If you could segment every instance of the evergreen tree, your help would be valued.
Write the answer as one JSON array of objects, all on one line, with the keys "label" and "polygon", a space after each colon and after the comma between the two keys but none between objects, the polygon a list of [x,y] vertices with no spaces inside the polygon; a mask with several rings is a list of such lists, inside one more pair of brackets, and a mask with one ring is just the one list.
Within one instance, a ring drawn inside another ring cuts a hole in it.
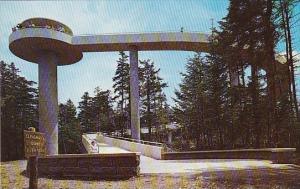
[{"label": "evergreen tree", "polygon": [[[265,65],[265,61],[266,50],[265,45],[267,40],[270,45],[273,39],[266,39],[264,38],[266,31],[271,31],[270,26],[270,18],[266,18],[267,2],[259,0],[249,0],[245,1],[239,0],[235,1],[231,1],[229,8],[229,12],[224,21],[220,23],[222,31],[220,32],[222,41],[226,42],[230,49],[223,51],[224,60],[228,62],[229,68],[229,72],[232,78],[232,73],[238,73],[238,70],[242,69],[243,74],[242,78],[244,81],[244,66],[249,66],[251,77],[247,87],[249,96],[251,99],[251,128],[247,128],[248,135],[255,134],[255,146],[259,147],[261,143],[262,133],[265,124],[264,117],[271,117],[262,115],[263,112],[268,112],[268,110],[264,111],[257,107],[263,107],[261,88],[260,84],[261,80],[260,73],[260,69]],[[243,104],[242,103],[231,106],[234,107],[238,107],[242,108]],[[268,81],[272,81],[273,75],[268,75]],[[237,55],[241,54],[243,56],[237,57]],[[239,78],[238,80],[238,86],[240,83]],[[273,105],[271,109],[275,110]],[[253,131],[253,134],[248,132]],[[272,32],[268,34],[272,35]],[[247,143],[251,143],[249,140]],[[267,62],[271,64],[272,62]]]},{"label": "evergreen tree", "polygon": [[181,74],[183,78],[180,86],[180,90],[175,92],[176,97],[175,102],[174,113],[177,120],[180,124],[184,126],[185,130],[184,132],[188,143],[191,142],[198,148],[200,148],[200,144],[204,145],[204,141],[199,141],[202,139],[200,135],[204,136],[204,134],[207,134],[207,129],[205,126],[205,119],[206,115],[205,108],[207,101],[207,86],[205,82],[205,74],[207,70],[206,66],[203,62],[203,58],[199,54],[195,54],[194,57],[189,59],[186,68],[186,73]]},{"label": "evergreen tree", "polygon": [[29,81],[25,78],[19,75],[19,69],[15,67],[14,63],[8,64],[3,61],[2,60],[0,64],[1,68],[1,157],[3,161],[20,159],[24,157],[23,134],[23,130],[29,127],[33,127],[38,128],[38,100],[37,102],[38,93],[37,89],[33,86],[37,83]]},{"label": "evergreen tree", "polygon": [[295,24],[300,20],[295,17],[300,14],[297,13],[295,7],[300,4],[300,0],[276,0],[272,1],[273,5],[273,12],[276,28],[279,38],[285,46],[285,50],[284,54],[286,62],[284,65],[285,69],[280,70],[281,72],[280,78],[277,82],[288,81],[284,82],[288,87],[282,90],[278,104],[278,122],[280,126],[277,130],[277,137],[278,145],[290,146],[291,144],[300,147],[300,143],[299,138],[300,134],[299,119],[299,105],[297,101],[296,79],[295,70],[296,66],[295,65],[297,61],[294,54],[294,46],[295,39],[293,35],[293,31],[296,30]]},{"label": "evergreen tree", "polygon": [[78,120],[76,116],[76,108],[72,101],[70,99],[65,103],[67,104],[59,104],[59,153],[64,154],[75,154],[80,153],[81,145],[81,136],[82,134],[80,125]]},{"label": "evergreen tree", "polygon": [[104,91],[102,90],[98,87],[96,87],[95,90],[95,95],[92,99],[92,113],[93,111],[92,118],[93,116],[92,123],[92,127],[91,131],[94,132],[110,132],[114,130],[115,130],[114,113],[112,107],[112,98],[109,90]]},{"label": "evergreen tree", "polygon": [[279,33],[280,39],[283,39],[285,46],[285,55],[287,64],[285,65],[287,66],[286,73],[288,76],[288,82],[289,86],[288,90],[289,94],[290,102],[292,102],[292,106],[295,112],[295,116],[299,119],[299,114],[297,98],[297,94],[295,79],[295,65],[296,61],[292,51],[294,50],[293,43],[294,41],[292,33],[293,27],[293,22],[295,18],[296,13],[295,13],[294,9],[297,4],[299,4],[299,0],[277,0],[273,2],[274,6],[273,6],[275,10],[274,9],[273,13],[278,25],[277,30]]},{"label": "evergreen tree", "polygon": [[90,132],[92,128],[92,118],[93,120],[92,113],[92,98],[90,97],[88,92],[85,92],[83,96],[81,97],[82,101],[79,102],[79,104],[78,108],[79,108],[78,118],[80,122],[80,124],[82,128],[83,132]]},{"label": "evergreen tree", "polygon": [[[223,57],[217,52],[220,51],[216,41],[212,38],[210,42],[210,53],[206,55],[206,59],[204,60],[206,63],[207,71],[205,79],[206,83],[210,87],[207,87],[207,106],[206,110],[207,112],[206,123],[218,133],[218,145],[220,149],[224,148],[224,143],[230,143],[227,141],[225,141],[226,136],[225,134],[228,128],[228,121],[229,116],[226,110],[229,108],[228,97],[229,89],[229,85],[227,69],[227,65],[223,61]],[[230,131],[233,132],[233,130]]]},{"label": "evergreen tree", "polygon": [[[284,67],[275,60],[275,48],[278,43],[278,33],[278,26],[275,22],[276,16],[280,18],[279,23],[283,29],[282,29],[286,43],[287,55],[287,59],[292,56],[289,51],[290,47],[287,21],[289,17],[284,10],[290,2],[294,7],[294,0],[289,1],[281,0],[276,1],[266,0],[236,0],[230,2],[228,15],[220,23],[220,30],[216,36],[219,48],[218,53],[221,57],[222,61],[227,65],[231,83],[229,94],[229,104],[231,116],[230,123],[232,128],[231,133],[231,141],[232,145],[237,144],[247,147],[278,146],[283,140],[279,138],[282,130],[289,131],[284,125],[291,125],[294,119],[289,116],[284,120],[283,115],[293,115],[293,110],[289,107],[294,98],[292,76],[293,78],[291,61],[285,74]],[[285,79],[284,75],[291,75],[289,83],[292,87],[287,95],[281,87],[284,85]],[[250,78],[245,77],[246,70],[250,70]],[[244,134],[240,135],[233,134],[237,129]],[[266,71],[265,75],[262,74],[262,69]],[[290,101],[285,97],[290,96]],[[294,102],[294,107],[298,105]],[[283,107],[284,103],[286,107]]]},{"label": "evergreen tree", "polygon": [[122,51],[119,53],[120,57],[117,62],[118,63],[117,68],[115,75],[113,78],[114,85],[113,83],[114,93],[116,94],[114,98],[117,102],[117,128],[121,130],[121,134],[123,137],[124,133],[124,129],[130,127],[130,110],[129,106],[130,88],[130,82],[129,71],[130,69],[128,61],[128,55],[127,55]]},{"label": "evergreen tree", "polygon": [[167,87],[167,84],[163,82],[161,77],[159,77],[159,73],[160,69],[155,69],[154,64],[154,62],[150,62],[149,58],[148,60],[140,61],[141,66],[142,64],[141,73],[142,71],[141,89],[142,113],[142,120],[146,123],[144,124],[148,127],[149,139],[150,141],[151,139],[152,132],[151,130],[153,125],[159,126],[158,125],[158,116],[158,109],[160,109],[160,113],[164,113],[162,104],[167,101],[163,93],[163,88]]}]

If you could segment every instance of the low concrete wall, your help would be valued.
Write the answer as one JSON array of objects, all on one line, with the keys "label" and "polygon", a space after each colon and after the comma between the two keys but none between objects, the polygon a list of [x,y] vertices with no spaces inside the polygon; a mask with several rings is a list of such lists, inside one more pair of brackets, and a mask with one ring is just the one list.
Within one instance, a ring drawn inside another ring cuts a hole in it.
[{"label": "low concrete wall", "polygon": [[133,152],[139,152],[143,155],[156,159],[162,159],[163,147],[156,146],[152,145],[143,144],[135,142],[128,141],[104,136],[103,135],[99,133],[98,135],[97,133],[96,139],[97,141],[108,144],[112,146],[120,147],[120,148]]},{"label": "low concrete wall", "polygon": [[162,159],[167,160],[193,159],[259,159],[270,160],[274,162],[275,163],[293,163],[294,161],[296,148],[267,148],[265,149],[252,149],[230,150],[223,150],[203,151],[181,152],[167,152],[162,154]]},{"label": "low concrete wall", "polygon": [[99,178],[108,179],[127,178],[138,175],[140,170],[139,166],[140,162],[140,158],[139,154],[133,153],[121,153],[117,154],[69,154],[48,156],[42,157],[38,157],[38,175],[39,177],[80,178]]},{"label": "low concrete wall", "polygon": [[88,138],[84,133],[82,136],[82,142],[88,154],[91,154],[91,150],[90,145],[92,144],[90,144],[92,140]]}]

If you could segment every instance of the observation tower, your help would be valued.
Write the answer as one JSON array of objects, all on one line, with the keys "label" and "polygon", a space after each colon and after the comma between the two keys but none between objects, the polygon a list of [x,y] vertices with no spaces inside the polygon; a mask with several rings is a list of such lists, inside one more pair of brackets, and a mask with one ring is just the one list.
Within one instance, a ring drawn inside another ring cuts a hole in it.
[{"label": "observation tower", "polygon": [[[49,155],[58,154],[58,107],[57,84],[57,66],[73,64],[81,60],[83,56],[83,52],[129,51],[130,69],[130,96],[131,118],[131,134],[133,139],[140,140],[139,86],[138,73],[138,51],[170,50],[183,51],[208,52],[209,35],[204,33],[196,32],[182,32],[184,31],[172,32],[138,33],[88,35],[74,35],[71,29],[64,24],[50,19],[42,18],[32,18],[22,22],[12,29],[12,33],[9,37],[9,48],[11,52],[20,58],[30,62],[38,64],[39,102],[39,131],[45,133],[47,150]],[[233,85],[237,85],[238,75],[233,73],[233,78],[231,78]]]}]

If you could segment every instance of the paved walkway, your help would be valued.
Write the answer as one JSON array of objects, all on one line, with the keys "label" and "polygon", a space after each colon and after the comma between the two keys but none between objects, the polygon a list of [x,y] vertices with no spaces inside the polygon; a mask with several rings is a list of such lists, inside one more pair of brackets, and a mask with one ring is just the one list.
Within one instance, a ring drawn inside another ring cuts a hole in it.
[{"label": "paved walkway", "polygon": [[[205,159],[183,160],[158,160],[148,157],[141,155],[140,160],[141,158],[140,165],[140,174],[179,174],[184,173],[197,174],[205,172],[209,172],[231,170],[259,169],[279,168],[279,169],[288,167],[290,165],[284,164],[274,164],[270,161],[266,160],[262,160],[232,159]],[[129,151],[116,147],[110,146],[106,144],[102,143],[96,143],[99,147],[99,153],[128,153]],[[94,136],[90,134],[90,140],[95,140]]]},{"label": "paved walkway", "polygon": [[116,147],[110,146],[104,143],[99,143],[97,142],[98,147],[99,151],[99,154],[104,154],[119,153],[129,153],[129,151]]},{"label": "paved walkway", "polygon": [[141,160],[140,165],[142,175],[143,174],[162,174],[167,173],[176,174],[187,173],[196,174],[205,172],[209,172],[231,170],[261,169],[276,168],[285,168],[290,165],[278,164],[274,164],[270,161],[264,160],[250,160],[228,159],[207,159],[185,160],[154,160],[145,156],[141,156]]},{"label": "paved walkway", "polygon": [[96,134],[89,134],[88,138],[89,138],[91,143],[92,140],[97,142],[96,145],[97,143],[99,154],[103,154],[120,153],[128,153],[129,151],[116,147],[112,146],[107,145],[109,144],[101,143],[96,140]]}]

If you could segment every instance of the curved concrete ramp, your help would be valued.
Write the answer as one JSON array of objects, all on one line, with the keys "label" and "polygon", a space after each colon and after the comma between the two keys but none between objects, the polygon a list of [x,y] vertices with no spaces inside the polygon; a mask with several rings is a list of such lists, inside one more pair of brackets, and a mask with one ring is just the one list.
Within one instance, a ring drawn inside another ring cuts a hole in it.
[{"label": "curved concrete ramp", "polygon": [[[234,170],[269,169],[284,169],[290,166],[287,164],[273,164],[272,161],[266,160],[244,159],[200,159],[178,160],[159,160],[155,159],[142,155],[140,157],[140,174],[146,175],[159,174],[170,174],[174,175],[179,174],[189,174],[189,175],[202,173],[209,172]],[[98,144],[100,147],[100,153],[132,153],[123,149],[98,142]],[[84,137],[90,142],[96,139],[97,134],[88,134]]]},{"label": "curved concrete ramp", "polygon": [[82,141],[88,153],[92,153],[90,149],[91,143],[92,141],[96,141],[96,145],[98,146],[98,153],[101,154],[105,154],[122,153],[132,153],[128,151],[120,148],[116,147],[103,143],[100,142],[96,140],[96,134],[89,134],[87,135],[83,135],[82,137]]},{"label": "curved concrete ramp", "polygon": [[82,141],[86,149],[91,154],[90,150],[91,142],[93,141],[97,142],[98,147],[99,149],[99,153],[116,153],[123,152],[121,153],[132,152],[136,152],[148,157],[156,159],[162,159],[163,149],[163,147],[146,144],[130,141],[114,138],[102,135],[101,133],[97,133],[93,134],[86,134],[82,135]]}]

